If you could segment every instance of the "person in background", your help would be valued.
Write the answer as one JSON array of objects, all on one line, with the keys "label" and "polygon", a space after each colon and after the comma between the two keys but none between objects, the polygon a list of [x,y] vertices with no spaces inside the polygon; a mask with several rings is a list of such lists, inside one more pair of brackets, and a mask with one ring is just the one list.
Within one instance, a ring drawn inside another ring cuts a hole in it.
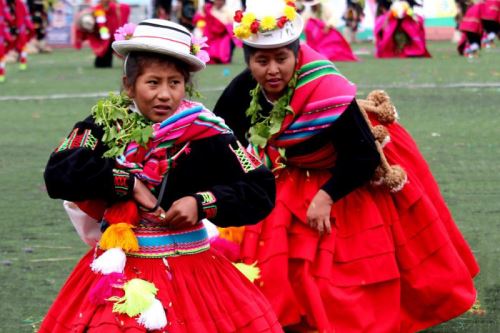
[{"label": "person in background", "polygon": [[364,12],[365,0],[347,0],[346,5],[346,10],[342,18],[345,22],[346,36],[350,44],[356,42],[356,34],[362,21],[364,17]]},{"label": "person in background", "polygon": [[499,37],[500,31],[500,0],[484,0],[484,5],[480,14],[481,20],[484,30],[484,37],[482,41],[485,48],[489,48],[493,46],[496,38]]},{"label": "person in background", "polygon": [[10,34],[12,37],[11,43],[7,45],[7,52],[13,50],[17,52],[18,56],[19,70],[27,70],[27,59],[28,55],[27,50],[27,44],[32,39],[35,34],[35,31],[28,9],[22,0],[6,0],[6,4],[12,19],[10,23]]},{"label": "person in background", "polygon": [[397,0],[391,4],[390,10],[381,15],[376,18],[374,31],[376,51],[375,56],[379,58],[403,57],[429,57],[431,56],[426,47],[426,42],[424,24],[424,18],[414,12],[413,7],[417,4],[414,2],[401,1]]},{"label": "person in background", "polygon": [[9,7],[6,5],[5,0],[0,0],[0,83],[5,82],[6,78],[6,56],[9,49],[9,45],[13,44],[13,38],[10,32],[9,25],[13,22],[13,18],[10,13]]},{"label": "person in background", "polygon": [[175,10],[177,20],[182,26],[186,27],[189,31],[193,31],[195,26],[193,21],[198,7],[198,0],[178,0]]},{"label": "person in background", "polygon": [[[207,38],[208,49],[207,51],[210,57],[209,63],[214,64],[226,64],[231,62],[233,51],[236,45],[233,39],[233,18],[234,12],[226,4],[225,0],[213,0],[215,1],[206,2],[203,8],[203,12],[195,15],[194,20],[195,26],[196,24],[195,34],[201,34]],[[236,38],[236,42],[241,46],[241,44]]]},{"label": "person in background", "polygon": [[121,4],[113,0],[100,0],[98,4],[79,13],[75,26],[75,48],[80,49],[84,41],[88,41],[95,55],[94,67],[99,68],[111,68],[113,60],[113,51],[111,46],[114,39],[114,34],[117,29],[128,21],[130,12],[130,8],[128,4]]},{"label": "person in background", "polygon": [[309,0],[301,2],[303,9],[300,13],[305,23],[304,33],[306,41],[311,48],[324,55],[331,61],[357,61],[358,59],[354,54],[348,42],[340,32],[335,28],[338,22],[335,16],[334,8],[331,4],[317,0]]},{"label": "person in background", "polygon": [[154,3],[154,16],[155,18],[166,19],[170,19],[172,4],[172,0],[155,0]]},{"label": "person in background", "polygon": [[53,50],[47,45],[46,36],[46,30],[48,26],[48,12],[52,7],[53,0],[28,0],[27,2],[33,24],[34,24],[35,34],[35,46],[36,50],[40,53],[49,53]]},{"label": "person in background", "polygon": [[[256,157],[246,152],[223,121],[200,104],[184,98],[192,74],[205,68],[199,43],[182,25],[159,19],[143,20],[134,30],[127,26],[119,30],[112,48],[124,58],[123,93],[100,101],[93,109],[92,115],[76,124],[69,135],[50,156],[44,175],[49,196],[77,202],[77,206],[101,217],[103,233],[96,247],[88,252],[75,267],[41,324],[39,333],[65,333],[73,331],[103,333],[115,332],[224,333],[281,333],[282,329],[267,300],[250,281],[222,255],[210,248],[207,232],[201,220],[207,218],[219,226],[252,224],[265,217],[274,206],[275,188],[273,175]],[[95,212],[104,206],[95,202],[104,202],[105,211]]]},{"label": "person in background", "polygon": [[[367,100],[356,99],[356,86],[343,76],[330,61],[299,40],[304,24],[292,5],[279,0],[250,0],[234,28],[236,36],[242,39],[247,68],[230,82],[216,103],[214,112],[225,119],[240,140],[249,144],[247,150],[256,152],[274,173],[277,187],[276,206],[268,217],[256,225],[245,226],[239,259],[246,263],[256,263],[261,271],[261,278],[255,281],[271,303],[286,332],[319,332],[326,333],[367,332],[374,333],[415,332],[446,321],[470,309],[476,298],[473,278],[479,271],[473,254],[454,223],[432,175],[416,144],[406,130],[396,121],[396,112],[387,95],[380,92],[370,94]],[[258,24],[260,29],[253,34],[250,26]]]},{"label": "person in background", "polygon": [[479,52],[481,48],[481,40],[484,30],[480,17],[484,9],[484,2],[478,2],[469,6],[459,25],[459,30],[463,33],[457,47],[458,53],[469,58],[474,58],[479,56]]},{"label": "person in background", "polygon": [[392,0],[376,0],[377,6],[375,17],[377,17],[381,15],[386,13],[390,8],[392,3]]}]

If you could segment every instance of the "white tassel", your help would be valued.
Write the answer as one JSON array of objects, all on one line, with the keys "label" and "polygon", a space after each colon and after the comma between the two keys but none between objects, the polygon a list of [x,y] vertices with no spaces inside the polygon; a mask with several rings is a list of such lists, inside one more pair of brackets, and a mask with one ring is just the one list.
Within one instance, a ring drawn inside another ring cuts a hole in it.
[{"label": "white tassel", "polygon": [[124,252],[121,248],[111,248],[103,253],[99,257],[94,259],[90,266],[92,270],[96,273],[101,273],[105,275],[112,273],[123,273],[126,261],[126,256]]},{"label": "white tassel", "polygon": [[386,146],[391,140],[390,136],[388,135],[387,135],[382,142],[381,145],[382,148]]},{"label": "white tassel", "polygon": [[153,302],[149,308],[143,312],[142,312],[140,316],[136,319],[138,323],[142,325],[148,330],[159,330],[163,328],[167,325],[168,321],[167,320],[165,311],[162,304],[159,300],[155,298]]}]

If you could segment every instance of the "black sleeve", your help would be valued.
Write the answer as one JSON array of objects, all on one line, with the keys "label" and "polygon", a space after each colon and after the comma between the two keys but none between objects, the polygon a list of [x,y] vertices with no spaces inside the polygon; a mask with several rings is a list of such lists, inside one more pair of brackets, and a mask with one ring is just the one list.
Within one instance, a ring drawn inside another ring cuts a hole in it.
[{"label": "black sleeve", "polygon": [[217,101],[213,110],[214,113],[224,119],[226,123],[233,131],[236,137],[244,146],[248,145],[246,134],[249,128],[250,124],[249,120],[246,116],[245,112],[250,104],[251,99],[250,92],[257,84],[250,73],[249,69],[246,69],[236,76],[225,89]]},{"label": "black sleeve", "polygon": [[126,171],[115,169],[115,160],[101,157],[107,148],[102,142],[103,130],[95,124],[91,116],[83,121],[77,123],[71,132],[50,156],[44,174],[47,191],[51,198],[58,198],[73,201],[78,201],[92,199],[102,199],[111,203],[119,200],[123,200],[130,197],[133,189],[134,176]]},{"label": "black sleeve", "polygon": [[362,185],[371,178],[380,161],[380,157],[376,147],[375,140],[368,125],[365,120],[355,100],[354,100],[339,118],[333,124],[330,129],[331,139],[337,154],[336,164],[331,170],[332,176],[328,182],[324,184],[322,188],[331,196],[335,202],[356,188]]},{"label": "black sleeve", "polygon": [[214,157],[214,170],[223,176],[224,181],[203,191],[196,193],[201,218],[207,218],[215,224],[222,227],[254,224],[265,218],[274,207],[276,193],[274,176],[270,170],[263,166],[259,159],[246,151],[233,135],[225,136],[227,141],[217,149],[218,153]]}]

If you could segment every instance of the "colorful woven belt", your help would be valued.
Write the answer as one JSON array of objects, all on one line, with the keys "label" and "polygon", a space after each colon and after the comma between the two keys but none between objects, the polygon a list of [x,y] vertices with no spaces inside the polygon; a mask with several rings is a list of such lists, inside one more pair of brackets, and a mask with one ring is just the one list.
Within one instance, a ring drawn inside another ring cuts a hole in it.
[{"label": "colorful woven belt", "polygon": [[156,227],[140,225],[133,230],[138,240],[139,246],[139,251],[126,254],[127,256],[153,258],[160,258],[194,254],[209,250],[210,244],[207,232],[204,225],[201,223],[191,229],[173,230],[163,227]]}]

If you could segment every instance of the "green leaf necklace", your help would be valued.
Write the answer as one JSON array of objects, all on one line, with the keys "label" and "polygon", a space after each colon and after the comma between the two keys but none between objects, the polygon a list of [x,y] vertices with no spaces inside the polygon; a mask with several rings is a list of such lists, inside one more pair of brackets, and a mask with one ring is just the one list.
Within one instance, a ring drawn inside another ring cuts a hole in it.
[{"label": "green leaf necklace", "polygon": [[103,142],[109,149],[102,155],[105,157],[114,158],[123,154],[127,145],[131,142],[134,141],[143,146],[145,146],[153,134],[152,122],[137,112],[130,112],[130,108],[133,102],[125,93],[119,94],[110,93],[107,98],[99,100],[97,104],[92,108],[91,113],[96,123],[104,129]]},{"label": "green leaf necklace", "polygon": [[249,130],[249,140],[252,144],[263,148],[266,146],[269,139],[280,130],[283,121],[286,115],[295,113],[289,104],[295,88],[297,80],[297,73],[295,73],[289,83],[285,92],[273,105],[272,109],[268,115],[263,115],[261,106],[259,103],[259,95],[262,91],[261,85],[259,84],[253,89],[250,92],[252,99],[248,108],[246,111],[246,115],[250,118],[251,126]]}]

